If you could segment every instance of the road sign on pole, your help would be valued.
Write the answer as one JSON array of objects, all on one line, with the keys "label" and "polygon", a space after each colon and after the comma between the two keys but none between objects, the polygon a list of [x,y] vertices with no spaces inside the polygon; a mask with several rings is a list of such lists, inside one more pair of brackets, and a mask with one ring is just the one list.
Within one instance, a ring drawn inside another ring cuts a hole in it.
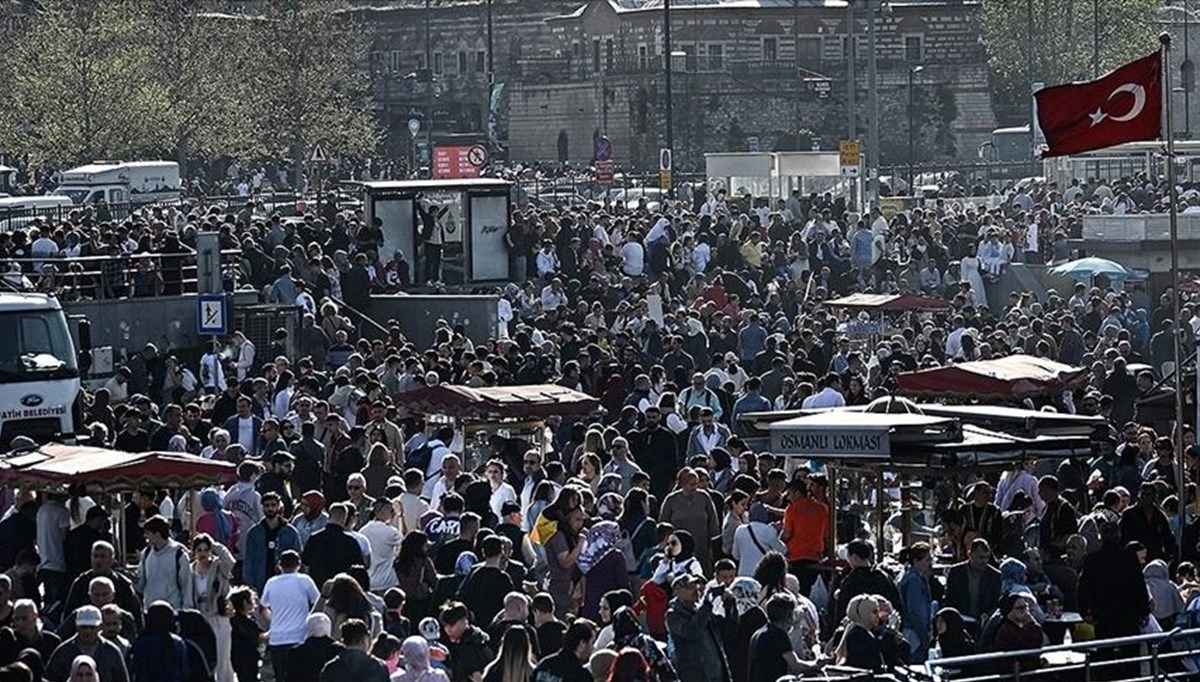
[{"label": "road sign on pole", "polygon": [[324,163],[328,161],[328,159],[321,145],[318,144],[313,147],[309,160],[312,163]]},{"label": "road sign on pole", "polygon": [[859,141],[855,140],[842,140],[839,144],[839,150],[841,174],[848,177],[858,177],[861,163],[861,153]]},{"label": "road sign on pole", "polygon": [[410,118],[407,123],[407,128],[411,136],[415,138],[419,133],[421,129],[421,121],[415,118]]},{"label": "road sign on pole", "polygon": [[605,161],[609,161],[612,157],[613,148],[611,140],[605,136],[598,136],[594,142],[594,159],[599,162]]},{"label": "road sign on pole", "polygon": [[481,145],[475,145],[468,150],[467,155],[467,159],[469,163],[477,168],[481,168],[487,164],[488,160],[488,153],[486,148]]},{"label": "road sign on pole", "polygon": [[226,310],[226,299],[223,293],[215,294],[199,294],[197,298],[197,335],[204,336],[219,336],[227,333]]},{"label": "road sign on pole", "polygon": [[672,170],[672,150],[669,148],[662,148],[660,151],[660,171],[668,171]]}]

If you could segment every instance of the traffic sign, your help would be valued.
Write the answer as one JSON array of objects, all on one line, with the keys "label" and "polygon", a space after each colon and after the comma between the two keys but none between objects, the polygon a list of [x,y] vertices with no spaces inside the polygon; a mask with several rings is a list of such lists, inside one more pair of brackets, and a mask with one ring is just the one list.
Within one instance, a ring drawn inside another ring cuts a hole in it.
[{"label": "traffic sign", "polygon": [[861,164],[861,154],[860,145],[857,140],[842,140],[839,144],[839,151],[841,171],[842,176],[857,177],[859,173],[859,168]]},{"label": "traffic sign", "polygon": [[415,118],[408,119],[407,126],[408,130],[411,136],[416,137],[419,133],[421,129],[421,121]]},{"label": "traffic sign", "polygon": [[747,138],[747,147],[749,152],[760,152],[760,138],[757,136],[751,136]]},{"label": "traffic sign", "polygon": [[467,155],[467,159],[469,163],[477,168],[481,168],[487,164],[488,160],[488,153],[486,148],[481,145],[475,145],[468,150]]},{"label": "traffic sign", "polygon": [[608,161],[612,158],[613,147],[610,139],[605,136],[598,136],[594,142],[594,157],[596,161]]},{"label": "traffic sign", "polygon": [[197,298],[197,334],[207,336],[219,336],[227,333],[226,312],[226,301],[224,293],[216,294],[199,294]]},{"label": "traffic sign", "polygon": [[660,170],[660,188],[663,190],[670,190],[672,186],[672,171],[669,169]]},{"label": "traffic sign", "polygon": [[597,160],[595,164],[595,180],[597,184],[604,186],[609,186],[613,184],[614,177],[615,173],[614,162],[610,160]]},{"label": "traffic sign", "polygon": [[319,143],[313,147],[309,160],[312,163],[324,163],[328,161],[328,159],[323,149]]},{"label": "traffic sign", "polygon": [[672,150],[668,148],[662,148],[660,151],[660,171],[670,171],[672,168]]}]

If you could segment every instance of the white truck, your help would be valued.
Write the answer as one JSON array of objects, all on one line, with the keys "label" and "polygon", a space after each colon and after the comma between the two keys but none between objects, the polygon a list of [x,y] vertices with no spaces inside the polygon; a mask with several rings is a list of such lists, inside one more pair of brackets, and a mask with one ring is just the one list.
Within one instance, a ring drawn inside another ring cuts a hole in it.
[{"label": "white truck", "polygon": [[178,163],[169,161],[143,161],[135,162],[113,161],[98,161],[60,173],[58,188],[52,194],[68,196],[76,206],[102,203],[113,204],[142,204],[179,199],[182,193]]},{"label": "white truck", "polygon": [[[7,451],[15,436],[27,436],[39,442],[74,442],[76,429],[83,421],[83,399],[80,363],[86,371],[90,358],[86,353],[77,355],[67,316],[56,298],[42,294],[6,291],[0,288],[0,452]],[[79,319],[77,329],[81,348],[90,348],[90,324],[84,319]]]}]

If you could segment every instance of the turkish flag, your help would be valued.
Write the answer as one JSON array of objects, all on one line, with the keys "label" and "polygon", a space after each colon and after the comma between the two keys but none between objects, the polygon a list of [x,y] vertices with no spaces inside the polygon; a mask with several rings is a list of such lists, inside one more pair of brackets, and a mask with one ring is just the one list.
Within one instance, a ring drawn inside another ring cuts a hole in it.
[{"label": "turkish flag", "polygon": [[1073,154],[1110,147],[1129,142],[1161,139],[1162,98],[1161,89],[1162,77],[1161,52],[1156,52],[1123,66],[1094,81],[1060,85],[1045,88],[1035,93],[1039,123],[1049,148],[1042,153],[1042,158]]}]

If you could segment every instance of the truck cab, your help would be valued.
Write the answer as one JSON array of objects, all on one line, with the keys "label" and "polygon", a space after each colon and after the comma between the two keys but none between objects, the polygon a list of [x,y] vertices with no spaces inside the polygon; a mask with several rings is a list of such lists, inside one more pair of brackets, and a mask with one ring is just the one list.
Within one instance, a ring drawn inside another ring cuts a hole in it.
[{"label": "truck cab", "polygon": [[[83,403],[80,366],[67,318],[57,299],[43,294],[6,292],[0,290],[0,451],[6,450],[15,436],[27,436],[39,442],[73,442],[77,425],[82,423]],[[81,336],[91,336],[84,333],[85,325],[81,325]],[[83,346],[91,342],[84,337]]]}]

